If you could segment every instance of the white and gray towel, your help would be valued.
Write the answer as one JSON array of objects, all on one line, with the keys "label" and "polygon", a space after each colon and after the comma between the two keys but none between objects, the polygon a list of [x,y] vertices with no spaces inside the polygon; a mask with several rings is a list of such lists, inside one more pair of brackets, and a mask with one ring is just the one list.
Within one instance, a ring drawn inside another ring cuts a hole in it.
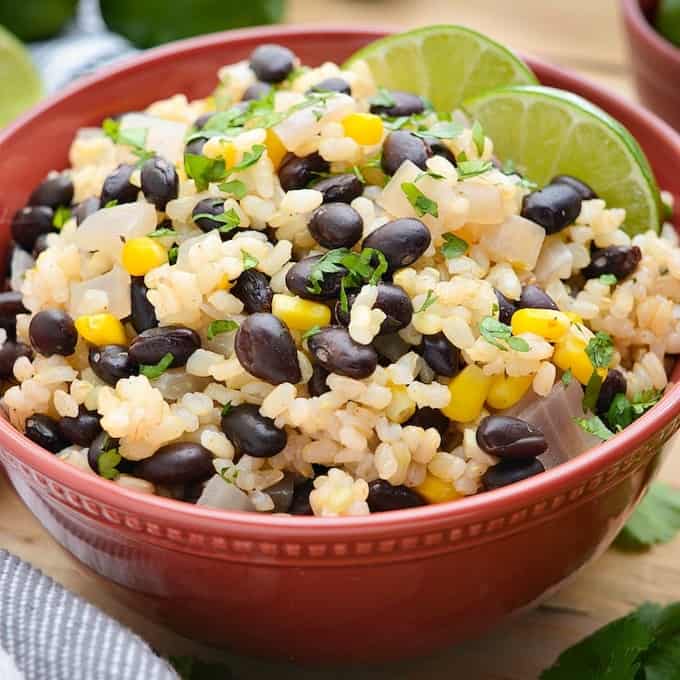
[{"label": "white and gray towel", "polygon": [[146,643],[130,631],[82,599],[69,592],[51,579],[9,553],[0,549],[0,679],[6,680],[178,680],[178,676],[166,661],[157,656]]}]

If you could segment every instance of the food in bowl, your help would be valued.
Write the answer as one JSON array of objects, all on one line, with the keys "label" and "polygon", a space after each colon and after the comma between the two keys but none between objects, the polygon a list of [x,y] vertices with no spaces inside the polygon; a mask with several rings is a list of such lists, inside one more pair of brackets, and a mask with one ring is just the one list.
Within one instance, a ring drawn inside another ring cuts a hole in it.
[{"label": "food in bowl", "polygon": [[[78,132],[70,151],[70,169],[48,175],[13,219],[10,290],[1,297],[6,339],[0,350],[2,377],[9,382],[2,401],[12,423],[30,438],[68,463],[122,486],[219,508],[327,516],[358,515],[446,501],[493,489],[536,475],[612,436],[657,402],[667,384],[666,356],[680,351],[676,301],[680,296],[680,250],[673,228],[653,222],[632,237],[626,232],[626,210],[601,200],[588,178],[557,173],[540,189],[507,158],[498,158],[483,126],[460,111],[435,112],[419,94],[378,87],[367,61],[305,69],[287,48],[262,44],[247,61],[224,67],[214,97],[189,102],[181,94]],[[634,198],[655,214],[654,194],[644,171]],[[554,96],[535,87],[511,96]],[[543,165],[550,168],[559,151],[546,148]],[[645,164],[632,153],[632,172]]]}]

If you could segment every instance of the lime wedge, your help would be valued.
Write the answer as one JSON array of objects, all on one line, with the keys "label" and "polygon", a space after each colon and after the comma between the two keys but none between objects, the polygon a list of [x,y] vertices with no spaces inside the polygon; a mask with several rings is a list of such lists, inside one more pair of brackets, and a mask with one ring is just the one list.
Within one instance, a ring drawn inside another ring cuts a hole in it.
[{"label": "lime wedge", "polygon": [[40,99],[42,95],[42,85],[38,74],[25,47],[10,33],[0,26],[0,83],[2,83],[2,95],[0,99],[0,127],[9,122]]},{"label": "lime wedge", "polygon": [[649,163],[635,139],[622,125],[602,110],[579,96],[561,90],[539,86],[514,86],[491,91],[464,102],[463,108],[482,124],[486,135],[493,140],[495,153],[501,161],[512,160],[522,174],[542,186],[557,174],[570,174],[588,183],[609,206],[626,209],[625,230],[631,235],[660,227],[660,194]]},{"label": "lime wedge", "polygon": [[526,64],[506,48],[478,33],[464,27],[449,25],[427,27],[385,37],[364,47],[349,58],[343,67],[350,69],[359,61],[364,61],[370,69],[377,84],[384,87],[416,93],[430,100],[437,111],[453,111],[466,99],[492,89],[508,85],[536,84],[537,80]]}]

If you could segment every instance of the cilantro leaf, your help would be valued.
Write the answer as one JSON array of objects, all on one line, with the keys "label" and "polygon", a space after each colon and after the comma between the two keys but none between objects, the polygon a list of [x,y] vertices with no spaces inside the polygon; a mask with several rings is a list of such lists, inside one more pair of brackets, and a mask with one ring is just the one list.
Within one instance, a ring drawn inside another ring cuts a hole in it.
[{"label": "cilantro leaf", "polygon": [[170,265],[172,265],[176,264],[178,255],[178,251],[179,249],[177,245],[174,245],[169,249],[168,254],[168,261]]},{"label": "cilantro leaf", "polygon": [[317,325],[314,325],[305,332],[302,336],[302,340],[306,340],[313,336],[317,334],[321,331],[321,327]]},{"label": "cilantro leaf", "polygon": [[617,277],[613,274],[603,274],[599,277],[598,281],[604,285],[615,285],[618,281]]},{"label": "cilantro leaf", "polygon": [[240,217],[233,207],[227,211],[216,215],[209,213],[200,213],[193,216],[194,221],[201,219],[208,219],[222,224],[222,226],[217,229],[221,233],[228,233],[240,226]]},{"label": "cilantro leaf", "polygon": [[117,143],[120,130],[120,121],[110,118],[106,118],[102,123],[102,130],[106,136],[110,138],[114,143]]},{"label": "cilantro leaf", "polygon": [[116,466],[121,462],[122,458],[116,447],[102,452],[97,460],[98,474],[106,479],[113,480],[120,476]]},{"label": "cilantro leaf", "polygon": [[173,229],[165,227],[161,227],[147,234],[147,237],[152,238],[160,238],[170,236],[176,236],[177,232]]},{"label": "cilantro leaf", "polygon": [[199,191],[203,191],[207,189],[210,183],[220,181],[225,178],[227,173],[223,159],[210,159],[204,156],[186,153],[184,156],[184,163],[187,176],[195,180],[196,187]]},{"label": "cilantro leaf", "polygon": [[358,165],[353,165],[352,168],[352,172],[356,177],[362,184],[366,184],[366,181],[363,174],[360,169]]},{"label": "cilantro leaf", "polygon": [[243,263],[243,267],[244,271],[256,267],[259,263],[258,259],[246,251],[245,250],[241,250],[242,259]]},{"label": "cilantro leaf", "polygon": [[632,423],[635,417],[631,403],[623,393],[619,393],[614,396],[607,413],[607,421],[610,427],[614,431],[620,431]]},{"label": "cilantro leaf", "polygon": [[230,172],[236,172],[244,170],[252,166],[258,162],[266,149],[265,145],[259,144],[255,144],[250,151],[246,152],[243,157],[242,160],[231,168]]},{"label": "cilantro leaf", "polygon": [[666,543],[672,540],[680,529],[680,490],[660,482],[656,482],[651,485],[647,494],[638,506],[616,539],[616,545],[627,550],[642,550],[660,543]]},{"label": "cilantro leaf", "polygon": [[473,143],[474,143],[477,150],[479,156],[481,157],[484,151],[485,141],[485,135],[482,126],[479,121],[475,121],[471,130]]},{"label": "cilantro leaf", "polygon": [[445,179],[444,175],[429,170],[420,173],[415,177],[414,182],[415,183],[419,182],[422,178],[427,177],[440,180]]},{"label": "cilantro leaf", "polygon": [[636,418],[640,416],[655,405],[663,397],[663,391],[654,389],[649,389],[634,395],[632,403],[633,412]]},{"label": "cilantro leaf", "polygon": [[516,351],[521,352],[527,352],[530,350],[530,346],[526,340],[520,337],[511,336],[507,339],[507,343],[510,348]]},{"label": "cilantro leaf", "polygon": [[428,197],[412,182],[405,182],[401,184],[401,188],[411,205],[415,208],[416,212],[419,216],[423,216],[428,213],[434,217],[439,216],[437,203]]},{"label": "cilantro leaf", "polygon": [[220,191],[233,195],[237,200],[241,200],[246,195],[247,191],[246,185],[242,181],[238,180],[230,180],[232,181],[225,182],[219,185]]},{"label": "cilantro leaf", "polygon": [[157,364],[151,365],[140,364],[139,372],[150,380],[157,378],[165,372],[170,367],[175,357],[169,352],[161,358]]},{"label": "cilantro leaf", "polygon": [[592,364],[596,368],[607,368],[611,362],[613,356],[614,348],[612,339],[610,335],[599,330],[594,337],[590,339],[585,349],[586,353],[590,359]]},{"label": "cilantro leaf", "polygon": [[231,320],[214,320],[208,325],[207,332],[207,340],[213,340],[216,335],[236,330],[239,328],[239,324],[235,321]]},{"label": "cilantro leaf", "polygon": [[381,87],[378,90],[377,94],[372,97],[369,102],[372,107],[382,107],[389,108],[395,106],[396,102],[394,98],[390,92],[386,89]]},{"label": "cilantro leaf", "polygon": [[231,409],[232,405],[231,401],[227,401],[223,406],[221,410],[221,416],[224,416],[228,414]]},{"label": "cilantro leaf", "polygon": [[600,418],[596,416],[593,416],[589,418],[584,417],[580,418],[575,418],[574,420],[584,431],[597,437],[604,441],[609,439],[614,436],[614,433],[609,430]]},{"label": "cilantro leaf", "polygon": [[461,256],[465,254],[469,246],[467,242],[454,234],[446,233],[443,236],[444,244],[440,249],[443,256],[448,259],[453,259]]},{"label": "cilantro leaf", "polygon": [[439,139],[452,139],[458,136],[462,133],[464,128],[459,124],[452,121],[439,121],[430,128],[422,132],[415,132],[416,135],[423,137],[433,137]]},{"label": "cilantro leaf", "polygon": [[118,201],[117,199],[113,199],[109,201],[104,205],[104,208],[110,208],[115,207],[118,205]]},{"label": "cilantro leaf", "polygon": [[53,217],[52,224],[57,230],[61,230],[66,223],[70,220],[72,216],[72,211],[68,208],[63,206],[59,206],[56,210]]},{"label": "cilantro leaf", "polygon": [[567,387],[569,386],[572,380],[573,376],[572,371],[571,369],[567,369],[563,374],[561,378],[561,381],[564,386]]},{"label": "cilantro leaf", "polygon": [[475,160],[460,160],[457,166],[457,170],[459,179],[466,179],[480,175],[492,169],[493,165],[491,161]]},{"label": "cilantro leaf", "polygon": [[530,350],[529,344],[522,338],[512,336],[512,328],[493,317],[489,316],[483,318],[479,325],[480,335],[489,343],[503,351],[507,351],[509,347],[514,350],[520,352],[526,352]]},{"label": "cilantro leaf", "polygon": [[434,294],[433,290],[429,289],[427,293],[426,297],[421,306],[418,310],[414,310],[414,313],[420,313],[425,311],[437,301],[438,297]]},{"label": "cilantro leaf", "polygon": [[228,484],[235,484],[239,473],[239,469],[234,466],[222,468],[219,473],[220,477]]},{"label": "cilantro leaf", "polygon": [[603,381],[602,378],[595,369],[591,374],[590,378],[586,386],[582,403],[583,409],[585,411],[589,411],[594,412],[595,410],[600,390]]},{"label": "cilantro leaf", "polygon": [[231,680],[232,674],[230,670],[226,665],[219,663],[205,662],[195,657],[187,656],[171,656],[169,659],[170,663],[177,672],[181,680]]},{"label": "cilantro leaf", "polygon": [[148,128],[119,128],[117,140],[119,144],[127,145],[136,148],[143,149],[146,143],[148,132]]},{"label": "cilantro leaf", "polygon": [[358,287],[365,282],[376,286],[388,269],[388,263],[382,252],[372,248],[364,248],[359,254],[346,248],[339,248],[326,252],[315,264],[310,271],[308,290],[314,293],[320,293],[325,276],[341,272],[345,272],[341,282],[341,305],[346,312],[347,308],[346,289]]}]

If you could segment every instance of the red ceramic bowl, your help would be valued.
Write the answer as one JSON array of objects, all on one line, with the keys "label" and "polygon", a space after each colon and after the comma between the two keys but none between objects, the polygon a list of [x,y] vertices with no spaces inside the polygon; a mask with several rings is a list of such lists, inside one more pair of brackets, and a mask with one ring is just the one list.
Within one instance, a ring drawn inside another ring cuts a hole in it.
[{"label": "red ceramic bowl", "polygon": [[639,94],[643,102],[650,108],[680,130],[680,48],[673,44],[656,31],[651,22],[658,5],[658,0],[623,0],[623,14],[630,47],[631,61]]},{"label": "red ceramic bowl", "polygon": [[[510,614],[545,597],[608,547],[646,488],[660,462],[662,447],[680,425],[680,386],[674,386],[660,404],[617,437],[557,468],[507,488],[451,503],[358,518],[316,519],[221,512],[127,491],[64,464],[0,420],[0,456],[17,491],[50,533],[72,554],[106,578],[153,598],[137,598],[139,606],[187,635],[239,651],[316,662],[368,662],[416,655],[479,634]],[[359,47],[385,33],[379,29],[286,27],[231,32],[169,45],[89,79],[39,107],[0,135],[0,204],[6,217],[19,207],[48,170],[65,166],[68,146],[78,126],[98,124],[105,115],[141,108],[157,98],[181,91],[191,97],[204,96],[213,89],[217,67],[244,57],[260,42],[275,40],[292,48],[305,62],[341,61]],[[570,73],[532,59],[530,63],[543,83],[575,91],[604,107],[631,129],[648,153],[661,184],[680,197],[680,137],[653,115]],[[0,235],[6,246],[9,237],[6,218]]]}]

